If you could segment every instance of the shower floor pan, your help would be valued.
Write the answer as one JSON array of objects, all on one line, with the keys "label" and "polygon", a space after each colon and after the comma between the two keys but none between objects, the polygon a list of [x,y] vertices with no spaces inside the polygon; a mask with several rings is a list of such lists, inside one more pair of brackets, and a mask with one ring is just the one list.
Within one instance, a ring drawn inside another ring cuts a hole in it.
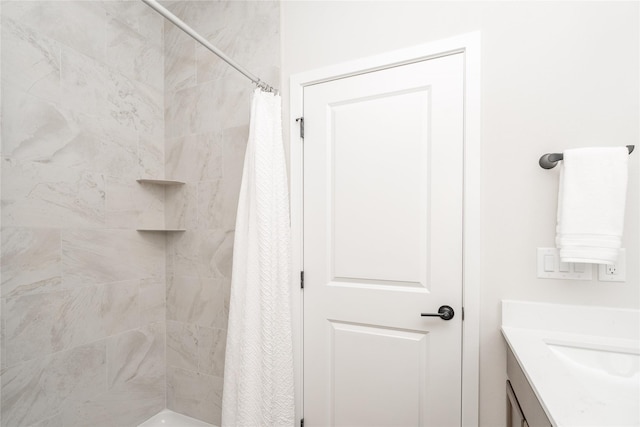
[{"label": "shower floor pan", "polygon": [[137,427],[216,427],[211,424],[165,409],[147,420]]}]

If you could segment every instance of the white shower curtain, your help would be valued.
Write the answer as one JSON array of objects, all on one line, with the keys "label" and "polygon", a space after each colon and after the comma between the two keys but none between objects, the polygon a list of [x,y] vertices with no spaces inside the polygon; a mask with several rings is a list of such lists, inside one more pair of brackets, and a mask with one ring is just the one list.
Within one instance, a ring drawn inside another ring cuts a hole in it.
[{"label": "white shower curtain", "polygon": [[246,153],[236,222],[229,321],[225,363],[222,414],[222,426],[229,427],[251,426],[294,426],[294,398],[290,290],[290,229],[288,192],[281,124],[281,96],[255,89],[253,99],[249,138]]}]

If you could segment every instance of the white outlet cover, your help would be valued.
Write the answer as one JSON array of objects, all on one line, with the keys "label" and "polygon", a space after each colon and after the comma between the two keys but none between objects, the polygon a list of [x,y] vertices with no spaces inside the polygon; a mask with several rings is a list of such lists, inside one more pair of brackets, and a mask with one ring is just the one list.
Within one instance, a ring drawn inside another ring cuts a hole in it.
[{"label": "white outlet cover", "polygon": [[619,249],[618,260],[615,264],[615,274],[607,274],[607,270],[608,265],[604,264],[598,264],[598,280],[606,282],[626,282],[626,249]]},{"label": "white outlet cover", "polygon": [[[593,269],[592,264],[568,263],[561,265],[558,248],[537,248],[537,277],[541,279],[585,280],[587,281],[592,280]],[[552,266],[551,272],[547,267]]]}]

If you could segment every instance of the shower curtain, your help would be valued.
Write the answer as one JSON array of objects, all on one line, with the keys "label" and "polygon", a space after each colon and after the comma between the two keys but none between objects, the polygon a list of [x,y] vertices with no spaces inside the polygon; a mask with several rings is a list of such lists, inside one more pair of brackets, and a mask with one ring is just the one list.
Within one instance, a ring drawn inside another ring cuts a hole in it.
[{"label": "shower curtain", "polygon": [[294,426],[294,397],[290,291],[290,227],[288,189],[281,128],[281,96],[256,89],[253,96],[250,131],[244,166],[236,223],[228,333],[225,363],[222,411],[222,426],[234,427],[247,426]]}]

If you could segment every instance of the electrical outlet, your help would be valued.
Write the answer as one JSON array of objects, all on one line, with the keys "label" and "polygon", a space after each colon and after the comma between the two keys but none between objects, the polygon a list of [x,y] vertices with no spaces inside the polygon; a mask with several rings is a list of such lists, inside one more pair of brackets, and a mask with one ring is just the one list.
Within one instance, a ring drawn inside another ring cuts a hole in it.
[{"label": "electrical outlet", "polygon": [[626,250],[620,248],[617,262],[614,264],[598,264],[598,277],[599,281],[614,282],[626,282]]}]

